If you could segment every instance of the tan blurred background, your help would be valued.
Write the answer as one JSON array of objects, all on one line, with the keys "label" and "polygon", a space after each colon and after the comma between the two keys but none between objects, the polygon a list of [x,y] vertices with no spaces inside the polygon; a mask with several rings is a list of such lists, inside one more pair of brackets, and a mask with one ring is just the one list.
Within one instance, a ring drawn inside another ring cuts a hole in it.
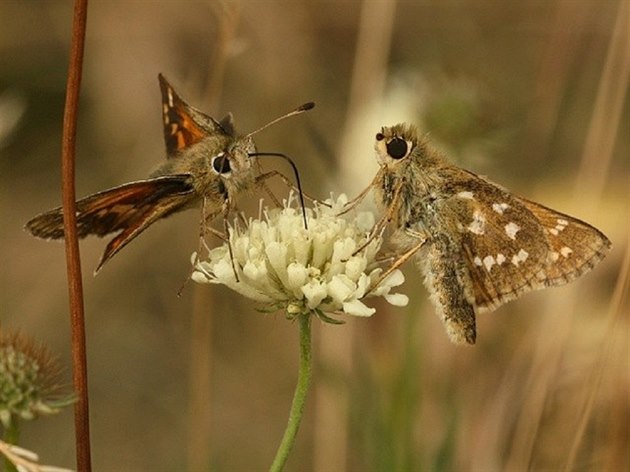
[{"label": "tan blurred background", "polygon": [[[529,295],[479,319],[478,345],[470,348],[451,346],[412,265],[406,267],[409,308],[380,307],[371,319],[352,319],[342,326],[314,324],[316,365],[314,387],[288,471],[488,470],[628,470],[629,376],[627,275],[630,127],[627,87],[630,66],[629,3],[623,0],[495,1],[259,1],[90,1],[77,152],[77,194],[83,195],[143,177],[164,158],[157,73],[164,73],[188,102],[218,117],[232,110],[240,131],[248,131],[308,100],[317,102],[316,110],[263,131],[257,138],[259,150],[288,152],[299,165],[307,192],[323,198],[331,191],[356,194],[374,175],[373,139],[380,126],[407,120],[419,125],[462,166],[488,176],[516,192],[597,225],[614,241],[611,255],[594,271],[570,286]],[[96,470],[265,470],[271,462],[287,419],[297,368],[297,329],[280,314],[262,315],[252,304],[220,289],[188,286],[180,299],[175,294],[188,274],[190,254],[197,248],[198,214],[192,210],[155,225],[112,260],[95,279],[91,274],[106,243],[93,237],[82,243],[87,330],[93,461]],[[69,337],[63,244],[37,241],[21,229],[26,219],[60,203],[60,135],[72,11],[69,1],[0,1],[0,318],[3,328],[19,329],[46,343],[69,368]],[[69,411],[25,426],[22,444],[39,452],[45,463],[74,466],[73,421]],[[281,164],[265,163],[266,168],[287,169]]]}]

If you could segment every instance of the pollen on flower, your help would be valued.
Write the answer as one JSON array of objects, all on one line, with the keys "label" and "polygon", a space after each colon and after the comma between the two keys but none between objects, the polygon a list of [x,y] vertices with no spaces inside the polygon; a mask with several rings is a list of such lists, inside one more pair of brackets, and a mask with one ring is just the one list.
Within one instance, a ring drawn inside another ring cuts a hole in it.
[{"label": "pollen on flower", "polygon": [[199,283],[223,284],[242,295],[261,303],[267,309],[283,309],[290,318],[300,314],[313,312],[328,320],[324,313],[342,313],[358,316],[371,316],[376,310],[364,304],[364,298],[381,296],[392,305],[403,306],[409,301],[404,294],[394,294],[390,291],[404,282],[404,275],[397,269],[377,285],[384,270],[374,260],[382,242],[380,237],[376,237],[362,250],[354,254],[366,241],[375,221],[372,213],[362,212],[339,215],[348,200],[344,194],[336,199],[329,199],[325,203],[331,206],[319,205],[307,209],[308,229],[305,229],[300,208],[294,208],[292,196],[284,203],[284,208],[264,209],[262,219],[251,219],[244,225],[236,219],[229,231],[229,241],[232,249],[233,261],[227,243],[210,251],[206,260],[200,261],[193,255],[194,272],[191,279]]}]

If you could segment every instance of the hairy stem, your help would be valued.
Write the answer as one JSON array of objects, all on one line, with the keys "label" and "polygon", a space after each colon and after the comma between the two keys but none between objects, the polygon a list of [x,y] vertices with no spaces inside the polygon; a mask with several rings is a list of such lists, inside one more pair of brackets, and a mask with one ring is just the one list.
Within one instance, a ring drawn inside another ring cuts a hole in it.
[{"label": "hairy stem", "polygon": [[300,346],[298,378],[288,422],[285,432],[273,462],[270,468],[270,472],[278,472],[282,470],[294,445],[299,427],[303,414],[307,393],[311,382],[312,372],[311,331],[311,314],[308,313],[298,316]]}]

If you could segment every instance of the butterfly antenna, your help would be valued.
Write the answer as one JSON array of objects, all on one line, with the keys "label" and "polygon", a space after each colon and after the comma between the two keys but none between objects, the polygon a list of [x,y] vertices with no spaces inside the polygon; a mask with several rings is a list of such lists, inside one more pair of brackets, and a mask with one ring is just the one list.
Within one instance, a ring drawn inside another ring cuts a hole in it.
[{"label": "butterfly antenna", "polygon": [[293,170],[296,181],[296,186],[298,191],[300,203],[302,210],[304,225],[305,229],[309,229],[308,228],[305,203],[300,179],[299,174],[297,167],[291,158],[287,155],[280,153],[253,152],[255,153],[249,153],[249,157],[280,157],[286,160],[291,166]]},{"label": "butterfly antenna", "polygon": [[248,138],[257,133],[289,117],[301,114],[314,108],[315,104],[314,102],[307,102],[290,112],[275,119],[252,132],[251,132],[243,138]]}]

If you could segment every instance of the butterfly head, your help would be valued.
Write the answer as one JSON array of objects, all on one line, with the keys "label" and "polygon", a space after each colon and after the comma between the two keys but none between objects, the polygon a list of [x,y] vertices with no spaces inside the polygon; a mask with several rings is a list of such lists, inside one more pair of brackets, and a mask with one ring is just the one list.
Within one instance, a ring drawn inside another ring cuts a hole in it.
[{"label": "butterfly head", "polygon": [[405,124],[398,124],[391,127],[383,127],[380,132],[376,134],[375,148],[379,164],[389,170],[393,170],[397,168],[405,167],[406,163],[418,144],[418,139],[417,130],[413,126]]},{"label": "butterfly head", "polygon": [[236,172],[241,172],[251,169],[257,159],[251,155],[257,150],[252,138],[248,136],[237,139],[229,148],[228,151],[231,157],[231,164]]},{"label": "butterfly head", "polygon": [[256,152],[256,148],[253,141],[250,137],[245,137],[240,139],[235,140],[228,144],[224,150],[209,157],[208,163],[210,168],[210,172],[220,178],[228,188],[234,186],[239,187],[249,182],[253,178],[255,158],[249,155]]}]

